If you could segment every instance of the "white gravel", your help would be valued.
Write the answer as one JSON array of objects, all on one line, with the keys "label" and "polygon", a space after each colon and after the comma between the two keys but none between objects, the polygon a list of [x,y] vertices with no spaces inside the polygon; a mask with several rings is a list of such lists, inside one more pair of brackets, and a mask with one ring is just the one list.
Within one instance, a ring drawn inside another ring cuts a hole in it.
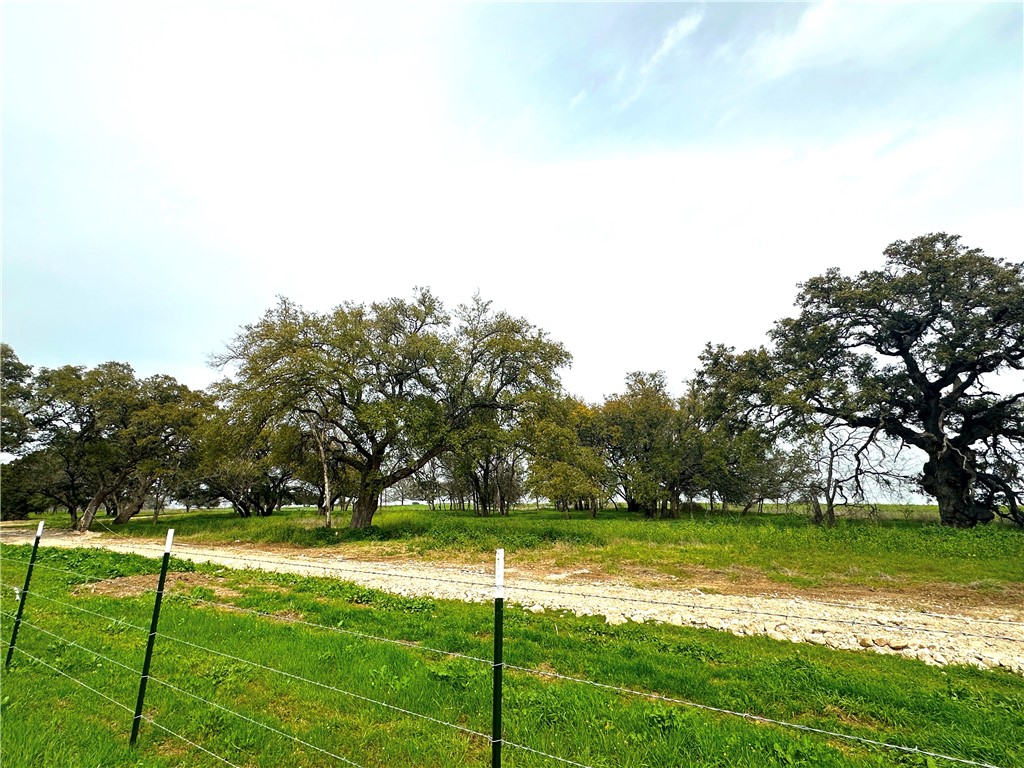
[{"label": "white gravel", "polygon": [[[866,601],[830,602],[804,598],[707,594],[698,590],[640,589],[610,582],[583,582],[586,571],[520,575],[511,557],[506,560],[506,601],[534,613],[557,612],[603,616],[608,624],[650,621],[715,629],[739,635],[766,635],[780,641],[806,642],[838,649],[863,650],[916,658],[930,665],[965,664],[987,669],[1001,667],[1024,676],[1024,609],[1002,614],[980,608],[967,613],[931,613]],[[455,567],[414,560],[400,563],[358,560],[332,555],[274,552],[239,546],[196,546],[180,542],[172,548],[175,557],[231,567],[333,577],[401,595],[479,602],[494,598],[493,563],[475,567]],[[105,548],[114,551],[159,557],[164,545],[123,538],[114,540],[94,533],[79,534],[57,531],[45,533],[42,543],[48,546]],[[10,544],[31,541],[34,529],[4,526],[0,539]]]}]

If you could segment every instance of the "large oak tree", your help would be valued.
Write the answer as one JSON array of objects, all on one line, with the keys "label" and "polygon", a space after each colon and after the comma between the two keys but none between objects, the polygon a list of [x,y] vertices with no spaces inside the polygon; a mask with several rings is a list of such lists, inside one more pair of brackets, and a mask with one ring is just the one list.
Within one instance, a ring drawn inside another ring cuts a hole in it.
[{"label": "large oak tree", "polygon": [[834,268],[802,284],[796,303],[801,313],[778,322],[770,335],[776,347],[764,372],[769,401],[797,411],[803,410],[873,434],[894,438],[921,450],[927,457],[919,477],[920,487],[937,500],[943,524],[967,528],[1003,515],[1024,526],[1024,484],[1020,467],[1024,445],[1024,397],[1018,373],[1024,366],[1024,264],[1004,262],[961,244],[958,237],[940,232],[894,243],[885,250],[885,267],[849,277]]},{"label": "large oak tree", "polygon": [[309,434],[318,448],[325,485],[335,462],[350,466],[359,477],[350,525],[353,529],[371,526],[381,493],[456,446],[465,449],[475,434],[486,434],[496,411],[515,415],[531,390],[558,388],[557,369],[570,361],[566,350],[524,319],[491,310],[489,303],[476,298],[450,315],[428,290],[418,290],[411,301],[394,299],[369,305],[346,303],[327,313],[309,312],[283,298],[256,323],[245,327],[215,363],[237,365],[230,405],[259,422],[288,421]]}]

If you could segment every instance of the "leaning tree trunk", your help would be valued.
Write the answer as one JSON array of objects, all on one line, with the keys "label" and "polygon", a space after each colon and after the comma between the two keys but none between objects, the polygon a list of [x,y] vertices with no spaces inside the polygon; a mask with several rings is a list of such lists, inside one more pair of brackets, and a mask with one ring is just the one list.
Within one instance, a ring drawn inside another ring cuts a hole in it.
[{"label": "leaning tree trunk", "polygon": [[973,489],[976,477],[974,454],[970,449],[958,450],[947,443],[942,450],[930,455],[923,469],[921,488],[937,500],[941,524],[966,529],[990,521],[995,517],[992,511],[975,503]]},{"label": "leaning tree trunk", "polygon": [[84,532],[89,530],[96,514],[109,492],[106,488],[96,494],[86,507],[81,518],[74,524],[73,529],[79,532]]}]

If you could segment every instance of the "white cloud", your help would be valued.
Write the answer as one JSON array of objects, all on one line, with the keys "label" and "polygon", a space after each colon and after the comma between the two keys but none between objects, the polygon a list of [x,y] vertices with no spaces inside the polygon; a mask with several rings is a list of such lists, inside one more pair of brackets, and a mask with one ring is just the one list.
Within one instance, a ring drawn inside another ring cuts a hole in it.
[{"label": "white cloud", "polygon": [[895,57],[905,57],[959,33],[970,19],[987,11],[983,3],[895,3],[829,2],[810,5],[792,31],[763,34],[747,53],[747,63],[756,75],[768,79],[780,78],[802,69],[831,66],[852,62],[870,65],[884,64]]},{"label": "white cloud", "polygon": [[646,77],[674,50],[677,45],[696,31],[702,20],[703,14],[697,10],[681,18],[665,31],[661,44],[655,52],[644,64],[640,70],[642,75]]},{"label": "white cloud", "polygon": [[[621,101],[617,106],[620,111],[626,108],[641,97],[647,86],[649,79],[662,63],[679,44],[697,30],[703,18],[702,12],[694,11],[678,20],[665,31],[658,49],[638,68],[638,81],[631,94]],[[621,68],[616,83],[621,82],[625,72]]]},{"label": "white cloud", "polygon": [[568,102],[568,109],[572,110],[579,106],[588,97],[588,93],[586,89],[582,89]]}]

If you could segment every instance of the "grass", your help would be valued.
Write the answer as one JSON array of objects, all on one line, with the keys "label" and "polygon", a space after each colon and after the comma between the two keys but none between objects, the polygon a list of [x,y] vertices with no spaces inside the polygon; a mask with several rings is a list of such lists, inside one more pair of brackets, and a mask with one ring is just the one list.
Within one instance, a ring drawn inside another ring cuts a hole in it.
[{"label": "grass", "polygon": [[473,562],[503,546],[519,568],[582,569],[648,584],[675,578],[713,589],[763,589],[832,590],[847,588],[897,592],[910,589],[924,595],[937,585],[951,585],[983,599],[1014,603],[1024,590],[1024,532],[999,524],[961,531],[891,513],[890,519],[842,520],[833,528],[814,526],[801,514],[738,515],[717,513],[674,520],[648,520],[621,510],[604,510],[597,520],[581,516],[570,519],[550,509],[514,511],[510,516],[482,518],[466,512],[438,511],[417,506],[381,508],[369,530],[327,529],[312,510],[288,509],[266,518],[239,519],[230,509],[206,510],[162,516],[155,527],[149,517],[139,517],[110,534],[162,540],[169,526],[182,541],[328,548],[346,554],[377,558],[405,556]]},{"label": "grass", "polygon": [[[488,741],[246,663],[250,661],[484,733],[490,730],[491,665],[367,639],[369,634],[490,659],[492,607],[390,595],[334,580],[224,569],[171,561],[190,581],[164,599],[153,676],[363,766],[488,766]],[[609,627],[600,618],[534,614],[509,606],[504,633],[505,662],[782,720],[1005,766],[1024,764],[1024,683],[1008,673],[961,667],[938,669],[901,657],[838,651],[684,627],[629,624]],[[505,739],[590,766],[930,766],[940,762],[604,689],[508,670],[505,683]],[[43,549],[36,572],[17,646],[131,708],[138,684],[136,675],[73,646],[72,642],[139,669],[154,595],[75,587],[83,581],[116,574],[124,585],[158,569],[158,561],[100,551]],[[0,751],[4,766],[207,766],[221,763],[145,722],[137,750],[127,746],[131,714],[23,654],[2,680]],[[241,766],[336,765],[327,755],[153,682],[146,699],[146,716]],[[14,601],[10,586],[21,584],[29,548],[1,546],[2,639],[9,639]],[[505,761],[510,767],[551,765],[550,760],[506,746]],[[238,609],[257,610],[277,618],[243,613]]]}]

